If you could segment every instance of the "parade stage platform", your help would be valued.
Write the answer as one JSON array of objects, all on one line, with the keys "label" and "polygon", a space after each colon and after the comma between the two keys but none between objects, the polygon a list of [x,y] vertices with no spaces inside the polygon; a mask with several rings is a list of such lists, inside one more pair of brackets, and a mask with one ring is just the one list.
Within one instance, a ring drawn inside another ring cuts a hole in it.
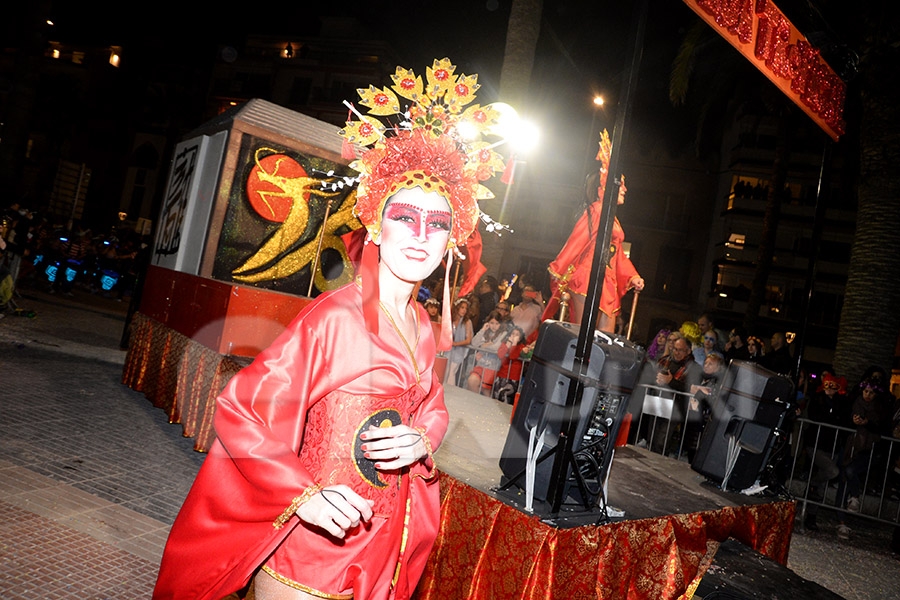
[{"label": "parade stage platform", "polygon": [[[608,504],[625,512],[611,524],[560,528],[527,513],[496,491],[501,482],[499,461],[510,424],[512,406],[448,385],[444,392],[451,419],[446,437],[435,455],[441,478],[441,531],[415,596],[417,600],[495,599],[500,600],[626,598],[655,599],[690,598],[713,559],[720,543],[731,537],[779,563],[786,564],[795,511],[794,502],[772,502],[722,491],[706,484],[687,464],[631,447],[618,448],[610,470]],[[244,362],[212,349],[142,313],[136,313],[123,375],[124,384],[143,393],[175,423],[181,423],[186,437],[194,437],[196,450],[206,451],[214,438],[212,425],[217,394]]]}]

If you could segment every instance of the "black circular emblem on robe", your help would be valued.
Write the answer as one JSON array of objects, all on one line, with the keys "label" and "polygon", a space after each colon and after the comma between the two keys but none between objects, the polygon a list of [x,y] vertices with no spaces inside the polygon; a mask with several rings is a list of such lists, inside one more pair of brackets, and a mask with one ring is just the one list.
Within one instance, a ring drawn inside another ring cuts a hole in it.
[{"label": "black circular emblem on robe", "polygon": [[361,447],[364,442],[360,437],[361,433],[368,430],[370,426],[379,427],[390,427],[402,424],[402,420],[398,410],[390,408],[381,410],[369,416],[357,429],[354,444],[354,458],[357,469],[362,477],[373,486],[380,488],[386,488],[388,484],[381,479],[379,471],[374,466],[375,461],[365,457]]}]

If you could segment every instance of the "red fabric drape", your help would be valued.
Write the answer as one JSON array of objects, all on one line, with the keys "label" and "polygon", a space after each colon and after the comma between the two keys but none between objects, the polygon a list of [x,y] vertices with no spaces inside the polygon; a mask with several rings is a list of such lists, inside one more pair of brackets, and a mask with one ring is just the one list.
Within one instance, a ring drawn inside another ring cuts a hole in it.
[{"label": "red fabric drape", "polygon": [[481,263],[481,259],[483,248],[482,239],[477,227],[469,237],[465,246],[466,262],[466,272],[458,296],[462,297],[472,292],[480,279],[486,271],[486,267]]},{"label": "red fabric drape", "polygon": [[493,599],[520,600],[588,598],[671,599],[689,596],[710,564],[718,543],[732,536],[782,564],[786,563],[796,504],[788,502],[726,508],[725,509],[569,529],[556,529],[446,475],[442,475],[441,530],[415,597],[419,600]]}]

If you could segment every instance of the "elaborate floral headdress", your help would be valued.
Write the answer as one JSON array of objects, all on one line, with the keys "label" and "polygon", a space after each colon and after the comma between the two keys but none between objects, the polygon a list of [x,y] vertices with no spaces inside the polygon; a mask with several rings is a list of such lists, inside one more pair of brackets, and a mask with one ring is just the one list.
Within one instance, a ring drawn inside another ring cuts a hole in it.
[{"label": "elaborate floral headdress", "polygon": [[[494,107],[475,104],[466,108],[474,99],[479,86],[476,75],[455,75],[455,67],[447,58],[433,61],[432,67],[426,69],[426,81],[409,69],[398,67],[392,77],[393,85],[379,89],[372,85],[358,90],[361,105],[368,108],[368,115],[364,115],[348,104],[359,120],[349,120],[340,132],[349,143],[372,147],[350,166],[360,173],[355,213],[373,238],[379,233],[384,204],[391,195],[404,188],[417,187],[438,193],[445,198],[450,206],[453,218],[449,247],[463,246],[476,227],[480,215],[491,231],[501,226],[479,211],[478,200],[493,198],[493,192],[480,184],[505,168],[503,160],[482,137],[497,125],[501,113]],[[376,117],[396,118],[386,125]],[[409,106],[401,107],[399,96],[409,101]]]},{"label": "elaborate floral headdress", "polygon": [[[493,149],[496,145],[481,140],[499,121],[502,112],[492,106],[471,105],[479,86],[476,75],[455,74],[456,67],[445,57],[426,69],[425,82],[410,69],[398,67],[392,77],[393,85],[379,89],[373,85],[358,90],[361,105],[367,108],[367,115],[363,115],[351,104],[345,103],[358,120],[349,119],[340,133],[345,138],[344,155],[348,159],[355,155],[352,145],[371,146],[361,157],[350,164],[360,175],[354,212],[366,228],[369,239],[379,236],[384,206],[388,199],[400,189],[419,187],[427,192],[436,192],[448,201],[452,215],[452,225],[448,247],[454,249],[465,244],[477,226],[479,216],[487,223],[488,232],[504,228],[479,211],[478,200],[493,198],[492,192],[480,184],[505,168],[503,160]],[[367,327],[377,333],[377,311],[372,309],[377,303],[377,250],[368,242],[364,247],[361,267],[364,309]],[[450,348],[452,339],[448,278],[453,254],[448,254],[445,277],[442,328],[438,349]],[[398,96],[410,102],[403,107]]]}]

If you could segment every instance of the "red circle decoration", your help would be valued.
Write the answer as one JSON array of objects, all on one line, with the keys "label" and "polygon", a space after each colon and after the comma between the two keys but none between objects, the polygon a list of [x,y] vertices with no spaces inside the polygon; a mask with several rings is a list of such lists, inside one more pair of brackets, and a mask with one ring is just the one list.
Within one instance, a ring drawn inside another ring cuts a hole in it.
[{"label": "red circle decoration", "polygon": [[[271,154],[262,159],[252,168],[247,180],[246,189],[247,198],[253,208],[261,217],[274,222],[284,222],[289,213],[294,201],[292,197],[285,195],[287,191],[274,182],[260,180],[258,175],[260,171],[273,177],[277,180],[284,181],[308,175],[301,165],[291,158],[282,154]],[[303,195],[303,201],[309,202],[309,193]]]}]

